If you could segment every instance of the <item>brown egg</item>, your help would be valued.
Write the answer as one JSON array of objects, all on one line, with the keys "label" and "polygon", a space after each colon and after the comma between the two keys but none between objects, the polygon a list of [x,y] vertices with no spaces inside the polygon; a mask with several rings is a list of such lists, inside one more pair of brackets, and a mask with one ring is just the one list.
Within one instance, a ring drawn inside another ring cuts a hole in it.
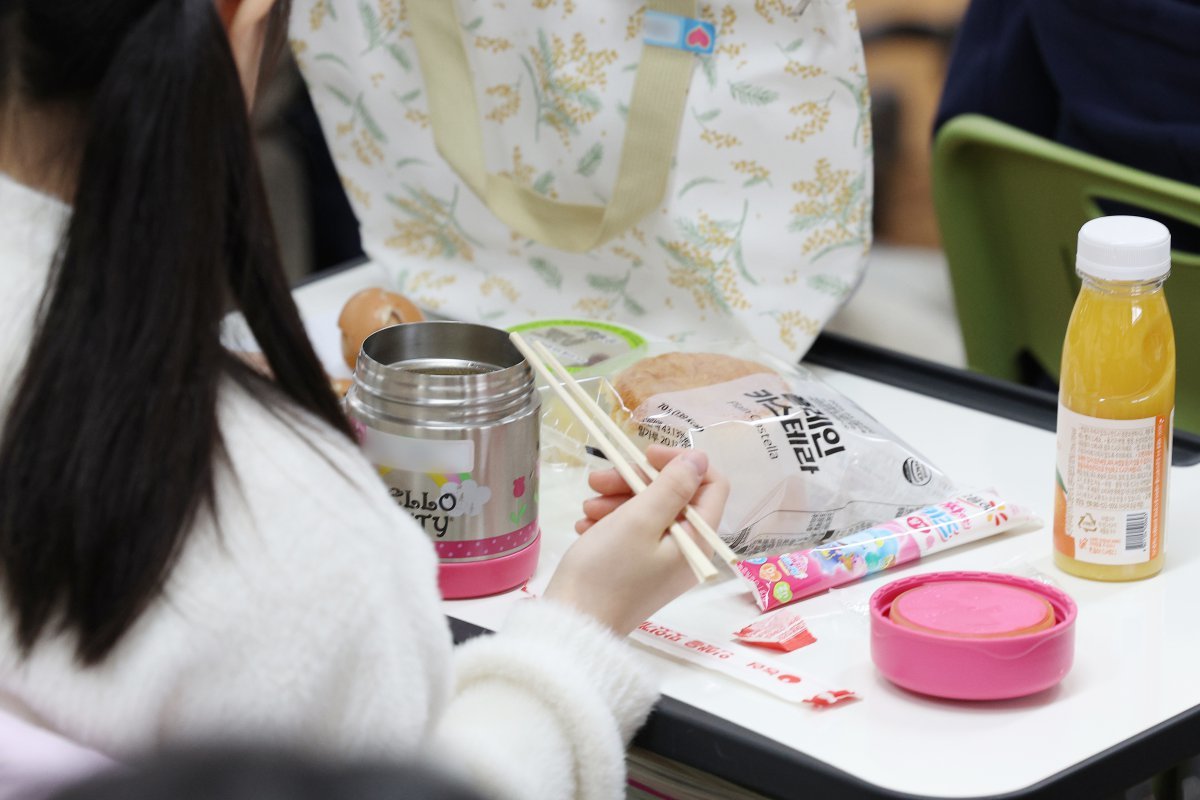
[{"label": "brown egg", "polygon": [[369,335],[380,329],[397,324],[424,320],[424,316],[419,308],[402,295],[379,288],[370,288],[358,292],[347,301],[339,317],[338,324],[341,331],[343,356],[348,366],[353,369],[363,342]]}]

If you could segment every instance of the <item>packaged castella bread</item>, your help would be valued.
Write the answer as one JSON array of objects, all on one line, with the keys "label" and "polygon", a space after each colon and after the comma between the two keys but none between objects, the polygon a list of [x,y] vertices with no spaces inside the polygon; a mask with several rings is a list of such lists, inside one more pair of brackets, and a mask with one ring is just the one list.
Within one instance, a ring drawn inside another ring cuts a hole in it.
[{"label": "packaged castella bread", "polygon": [[707,451],[714,465],[730,479],[732,491],[719,531],[735,551],[746,555],[816,546],[952,496],[956,486],[939,470],[855,404],[800,366],[787,364],[747,346],[720,347],[724,352],[665,352],[632,361],[617,361],[607,374],[613,389],[613,415],[640,445],[692,446]]}]

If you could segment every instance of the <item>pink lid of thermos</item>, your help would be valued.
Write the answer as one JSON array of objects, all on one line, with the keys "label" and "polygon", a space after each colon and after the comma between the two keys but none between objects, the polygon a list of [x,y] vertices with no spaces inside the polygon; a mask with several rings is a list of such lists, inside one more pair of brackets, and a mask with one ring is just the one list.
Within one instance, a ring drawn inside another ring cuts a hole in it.
[{"label": "pink lid of thermos", "polygon": [[945,572],[913,576],[887,584],[875,592],[870,601],[872,658],[883,675],[896,684],[913,691],[938,697],[969,700],[995,700],[1029,695],[1056,685],[1069,670],[1073,660],[1075,604],[1063,591],[1027,578],[987,572]]}]

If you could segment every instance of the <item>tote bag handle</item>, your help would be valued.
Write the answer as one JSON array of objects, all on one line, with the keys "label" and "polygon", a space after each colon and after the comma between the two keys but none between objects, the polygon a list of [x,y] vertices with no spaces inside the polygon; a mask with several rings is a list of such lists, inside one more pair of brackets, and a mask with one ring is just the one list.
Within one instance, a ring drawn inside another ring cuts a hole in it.
[{"label": "tote bag handle", "polygon": [[[500,220],[522,236],[564,251],[584,253],[625,232],[661,204],[666,191],[696,57],[687,51],[649,45],[645,46],[637,68],[615,184],[607,205],[565,203],[548,198],[506,176],[486,171],[483,137],[474,84],[453,0],[409,0],[409,15],[427,93],[430,118],[437,149],[461,178]],[[646,9],[687,17],[696,17],[696,0],[648,0]]]}]

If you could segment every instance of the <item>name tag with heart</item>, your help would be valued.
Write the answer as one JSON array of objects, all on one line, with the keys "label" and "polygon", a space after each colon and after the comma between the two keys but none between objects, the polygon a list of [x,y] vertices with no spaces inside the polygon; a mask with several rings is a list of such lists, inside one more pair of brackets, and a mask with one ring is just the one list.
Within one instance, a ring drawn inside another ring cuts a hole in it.
[{"label": "name tag with heart", "polygon": [[643,24],[643,42],[648,45],[677,49],[702,55],[709,55],[714,52],[716,36],[714,25],[702,20],[650,10],[645,12]]}]

